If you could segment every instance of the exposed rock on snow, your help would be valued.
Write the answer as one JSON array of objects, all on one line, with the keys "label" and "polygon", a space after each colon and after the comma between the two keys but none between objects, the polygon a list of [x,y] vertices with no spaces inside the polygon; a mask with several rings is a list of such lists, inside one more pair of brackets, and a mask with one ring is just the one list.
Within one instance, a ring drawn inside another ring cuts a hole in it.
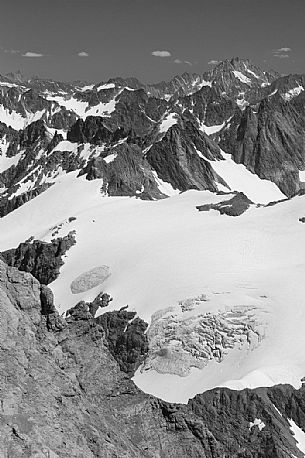
[{"label": "exposed rock on snow", "polygon": [[126,307],[118,311],[107,312],[99,316],[96,320],[103,328],[105,332],[105,337],[109,350],[116,360],[122,370],[132,376],[142,362],[148,351],[148,342],[145,333],[147,325],[143,320],[136,316],[136,313],[127,311]]},{"label": "exposed rock on snow", "polygon": [[64,263],[62,259],[63,255],[76,243],[75,241],[74,232],[71,231],[68,235],[62,238],[53,239],[50,243],[37,240],[24,242],[14,249],[10,249],[1,253],[0,255],[8,265],[16,267],[21,271],[29,272],[43,284],[47,285],[52,282],[58,277],[60,268]]},{"label": "exposed rock on snow", "polygon": [[204,211],[217,210],[221,214],[225,214],[229,216],[239,216],[248,210],[248,208],[254,203],[249,199],[248,199],[246,195],[242,193],[236,193],[236,195],[232,198],[216,204],[207,204],[196,206],[199,211]]},{"label": "exposed rock on snow", "polygon": [[72,294],[76,294],[81,293],[89,290],[103,283],[111,274],[109,266],[99,266],[92,269],[88,271],[83,273],[75,279],[72,282],[70,286]]}]

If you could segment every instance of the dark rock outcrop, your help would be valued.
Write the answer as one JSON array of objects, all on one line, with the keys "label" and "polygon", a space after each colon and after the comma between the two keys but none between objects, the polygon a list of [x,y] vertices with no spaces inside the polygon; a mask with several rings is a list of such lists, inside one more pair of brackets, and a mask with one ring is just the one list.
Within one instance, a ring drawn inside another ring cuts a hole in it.
[{"label": "dark rock outcrop", "polygon": [[105,332],[105,338],[110,351],[120,366],[121,370],[132,376],[143,360],[148,350],[148,341],[146,336],[144,333],[148,326],[145,322],[138,317],[136,317],[136,312],[129,312],[123,308],[122,310],[118,311],[107,312],[96,318],[96,322],[101,325]]},{"label": "dark rock outcrop", "polygon": [[230,216],[239,216],[246,212],[253,203],[250,199],[248,199],[246,195],[242,193],[236,193],[236,195],[230,199],[222,201],[216,204],[207,204],[196,206],[199,211],[204,211],[217,210],[222,215],[224,214]]},{"label": "dark rock outcrop", "polygon": [[101,292],[97,296],[93,301],[89,303],[89,310],[92,316],[94,317],[97,312],[99,308],[104,308],[108,306],[109,304],[113,299],[114,298],[111,298],[109,294]]},{"label": "dark rock outcrop", "polygon": [[113,132],[105,126],[103,118],[98,116],[89,116],[84,120],[80,119],[73,125],[67,134],[67,139],[72,142],[81,143],[89,143],[97,145],[103,144],[105,143],[116,142],[127,136],[123,128],[118,128]]},{"label": "dark rock outcrop", "polygon": [[76,243],[73,232],[70,232],[66,237],[54,239],[50,243],[37,240],[22,243],[16,248],[2,252],[1,255],[5,262],[10,266],[18,268],[20,271],[29,272],[43,285],[47,285],[53,281],[58,277],[60,268],[63,264],[62,256]]}]

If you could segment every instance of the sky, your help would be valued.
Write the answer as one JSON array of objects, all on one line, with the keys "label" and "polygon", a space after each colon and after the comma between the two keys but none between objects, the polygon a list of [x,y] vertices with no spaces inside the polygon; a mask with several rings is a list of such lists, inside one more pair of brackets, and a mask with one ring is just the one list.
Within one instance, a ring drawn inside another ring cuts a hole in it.
[{"label": "sky", "polygon": [[283,74],[292,73],[305,73],[304,38],[305,0],[299,0],[13,0],[1,0],[0,35],[0,75],[19,70],[27,76],[35,75],[62,81],[74,81],[79,80],[99,82],[115,76],[134,76],[144,82],[156,82],[169,79],[186,71],[193,73],[204,73],[218,61],[236,56],[246,58],[266,70],[273,69]]}]

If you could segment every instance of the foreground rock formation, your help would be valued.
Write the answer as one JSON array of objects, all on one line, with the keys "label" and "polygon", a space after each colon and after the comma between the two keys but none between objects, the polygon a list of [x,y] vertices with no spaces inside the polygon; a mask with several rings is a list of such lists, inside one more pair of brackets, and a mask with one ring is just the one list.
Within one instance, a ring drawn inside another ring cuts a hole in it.
[{"label": "foreground rock formation", "polygon": [[[136,356],[146,325],[125,310],[106,314],[95,320],[90,313],[82,319],[60,317],[53,306],[52,293],[29,273],[20,271],[0,261],[0,457],[25,457],[48,458],[81,457],[159,457],[256,458],[263,457],[282,458],[303,456],[290,429],[293,424],[305,429],[305,387],[297,391],[288,386],[239,391],[216,389],[197,396],[186,405],[173,405],[144,394],[131,382],[132,366],[124,363],[131,362],[136,368],[140,361]],[[115,347],[127,357],[119,364],[115,358]],[[141,358],[147,348],[141,344]],[[111,326],[119,321],[121,325]]]}]

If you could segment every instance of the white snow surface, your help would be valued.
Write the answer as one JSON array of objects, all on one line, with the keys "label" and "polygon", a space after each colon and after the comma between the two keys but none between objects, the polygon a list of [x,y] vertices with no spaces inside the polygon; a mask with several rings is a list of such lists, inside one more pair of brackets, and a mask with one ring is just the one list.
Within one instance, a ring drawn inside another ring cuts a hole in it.
[{"label": "white snow surface", "polygon": [[15,155],[11,157],[7,157],[7,151],[9,146],[9,142],[7,140],[6,135],[1,139],[0,140],[0,173],[8,169],[13,165],[17,165],[19,161],[22,154],[21,152],[20,152]]},{"label": "white snow surface", "polygon": [[[58,236],[63,236],[72,230],[76,230],[76,244],[67,253],[58,278],[50,286],[54,294],[56,306],[61,314],[80,300],[91,300],[102,290],[111,294],[115,298],[106,310],[117,309],[127,304],[148,322],[154,312],[176,304],[181,300],[208,292],[210,298],[206,310],[215,312],[236,306],[253,304],[266,314],[266,335],[257,348],[243,351],[237,348],[233,350],[221,362],[211,361],[203,370],[193,369],[187,377],[157,373],[153,371],[137,372],[134,379],[139,387],[166,400],[184,402],[196,394],[217,386],[227,386],[236,389],[285,383],[299,387],[301,378],[305,375],[305,310],[304,306],[305,288],[305,257],[302,248],[305,244],[304,226],[297,221],[304,213],[305,196],[299,196],[270,207],[251,208],[240,217],[230,217],[214,211],[198,212],[195,207],[205,203],[215,203],[231,198],[232,194],[218,195],[205,191],[192,190],[160,201],[147,201],[126,197],[101,197],[102,180],[88,181],[76,171],[58,177],[55,184],[43,193],[0,220],[0,251],[14,247],[31,236],[48,241],[52,239],[53,228],[73,216],[77,219],[60,227]],[[83,293],[71,295],[70,283],[80,275],[99,265],[108,265],[112,274],[103,284]]]},{"label": "white snow surface", "polygon": [[16,112],[17,111],[11,110],[11,111],[3,107],[3,105],[0,105],[0,122],[1,122],[14,129],[17,130],[23,129],[25,121],[25,117],[24,119],[21,114]]},{"label": "white snow surface", "polygon": [[211,135],[218,132],[224,127],[225,123],[225,122],[219,125],[209,126],[207,126],[203,124],[200,126],[200,130],[208,135]]},{"label": "white snow surface", "polygon": [[52,151],[52,153],[56,151],[68,151],[76,155],[77,154],[79,153],[79,157],[83,159],[87,160],[90,158],[99,156],[103,151],[104,151],[105,147],[104,145],[99,146],[95,146],[89,143],[80,144],[71,142],[66,140],[65,141],[61,141]]},{"label": "white snow surface", "polygon": [[201,87],[207,86],[212,87],[212,82],[203,80],[198,86],[198,89],[203,88]]},{"label": "white snow surface", "polygon": [[102,85],[100,85],[97,89],[97,91],[108,89],[112,89],[115,88],[115,84],[113,83],[106,83]]},{"label": "white snow surface", "polygon": [[170,113],[163,119],[159,128],[160,133],[166,133],[170,127],[171,127],[177,123],[177,114],[175,113]]},{"label": "white snow surface", "polygon": [[304,87],[301,85],[299,85],[295,87],[286,92],[286,93],[282,95],[282,97],[285,101],[289,101],[293,98],[297,96],[302,92],[304,91]]},{"label": "white snow surface", "polygon": [[301,171],[299,171],[299,178],[301,182],[305,182],[305,170]]},{"label": "white snow surface", "polygon": [[114,161],[116,159],[117,155],[117,153],[113,153],[109,155],[104,158],[104,160],[106,163],[110,163]]},{"label": "white snow surface", "polygon": [[246,70],[247,74],[248,73],[255,77],[255,78],[260,79],[260,77],[254,72],[248,68]]},{"label": "white snow surface", "polygon": [[257,418],[255,418],[253,422],[250,422],[249,427],[250,431],[254,426],[257,426],[259,430],[259,431],[263,431],[261,430],[264,429],[266,425],[265,424],[261,419]]},{"label": "white snow surface", "polygon": [[174,189],[171,183],[163,181],[163,180],[159,178],[159,177],[155,171],[152,171],[152,175],[153,174],[159,190],[164,194],[168,196],[172,196],[177,195],[181,192],[177,189]]},{"label": "white snow surface", "polygon": [[0,105],[0,122],[2,122],[8,126],[16,130],[20,130],[25,128],[29,124],[40,119],[44,115],[44,110],[33,113],[27,113],[26,117],[24,117],[19,113],[14,110],[9,110]]},{"label": "white snow surface", "polygon": [[82,87],[81,87],[80,91],[83,92],[88,91],[86,90],[91,90],[93,89],[95,85],[93,84],[89,84],[91,85],[86,85]]},{"label": "white snow surface", "polygon": [[242,83],[246,84],[251,85],[251,79],[250,79],[241,72],[234,70],[233,72],[235,77],[239,79]]},{"label": "white snow surface", "polygon": [[302,453],[305,454],[305,433],[292,419],[287,421],[289,421],[291,431],[297,443],[297,446]]},{"label": "white snow surface", "polygon": [[0,84],[0,86],[9,87],[18,87],[18,85],[16,84],[3,81],[1,81]]},{"label": "white snow surface", "polygon": [[0,173],[10,168],[11,166],[16,165],[17,165],[22,155],[22,153],[21,152],[11,157],[7,157],[5,151],[4,153],[3,151],[1,155],[1,149],[0,150]]},{"label": "white snow surface", "polygon": [[225,153],[222,151],[223,160],[217,161],[209,161],[212,167],[217,174],[224,179],[224,180],[229,186],[232,191],[243,191],[248,197],[251,200],[255,203],[265,203],[282,199],[286,197],[273,182],[265,179],[260,179],[257,175],[252,173],[242,164],[238,164],[233,161],[230,154]]},{"label": "white snow surface", "polygon": [[72,96],[61,95],[45,94],[45,98],[48,100],[52,100],[56,102],[61,106],[65,107],[67,110],[72,111],[85,120],[89,116],[107,116],[111,114],[115,110],[116,102],[115,98],[106,103],[101,102],[97,105],[91,107],[87,102],[79,100]]}]

